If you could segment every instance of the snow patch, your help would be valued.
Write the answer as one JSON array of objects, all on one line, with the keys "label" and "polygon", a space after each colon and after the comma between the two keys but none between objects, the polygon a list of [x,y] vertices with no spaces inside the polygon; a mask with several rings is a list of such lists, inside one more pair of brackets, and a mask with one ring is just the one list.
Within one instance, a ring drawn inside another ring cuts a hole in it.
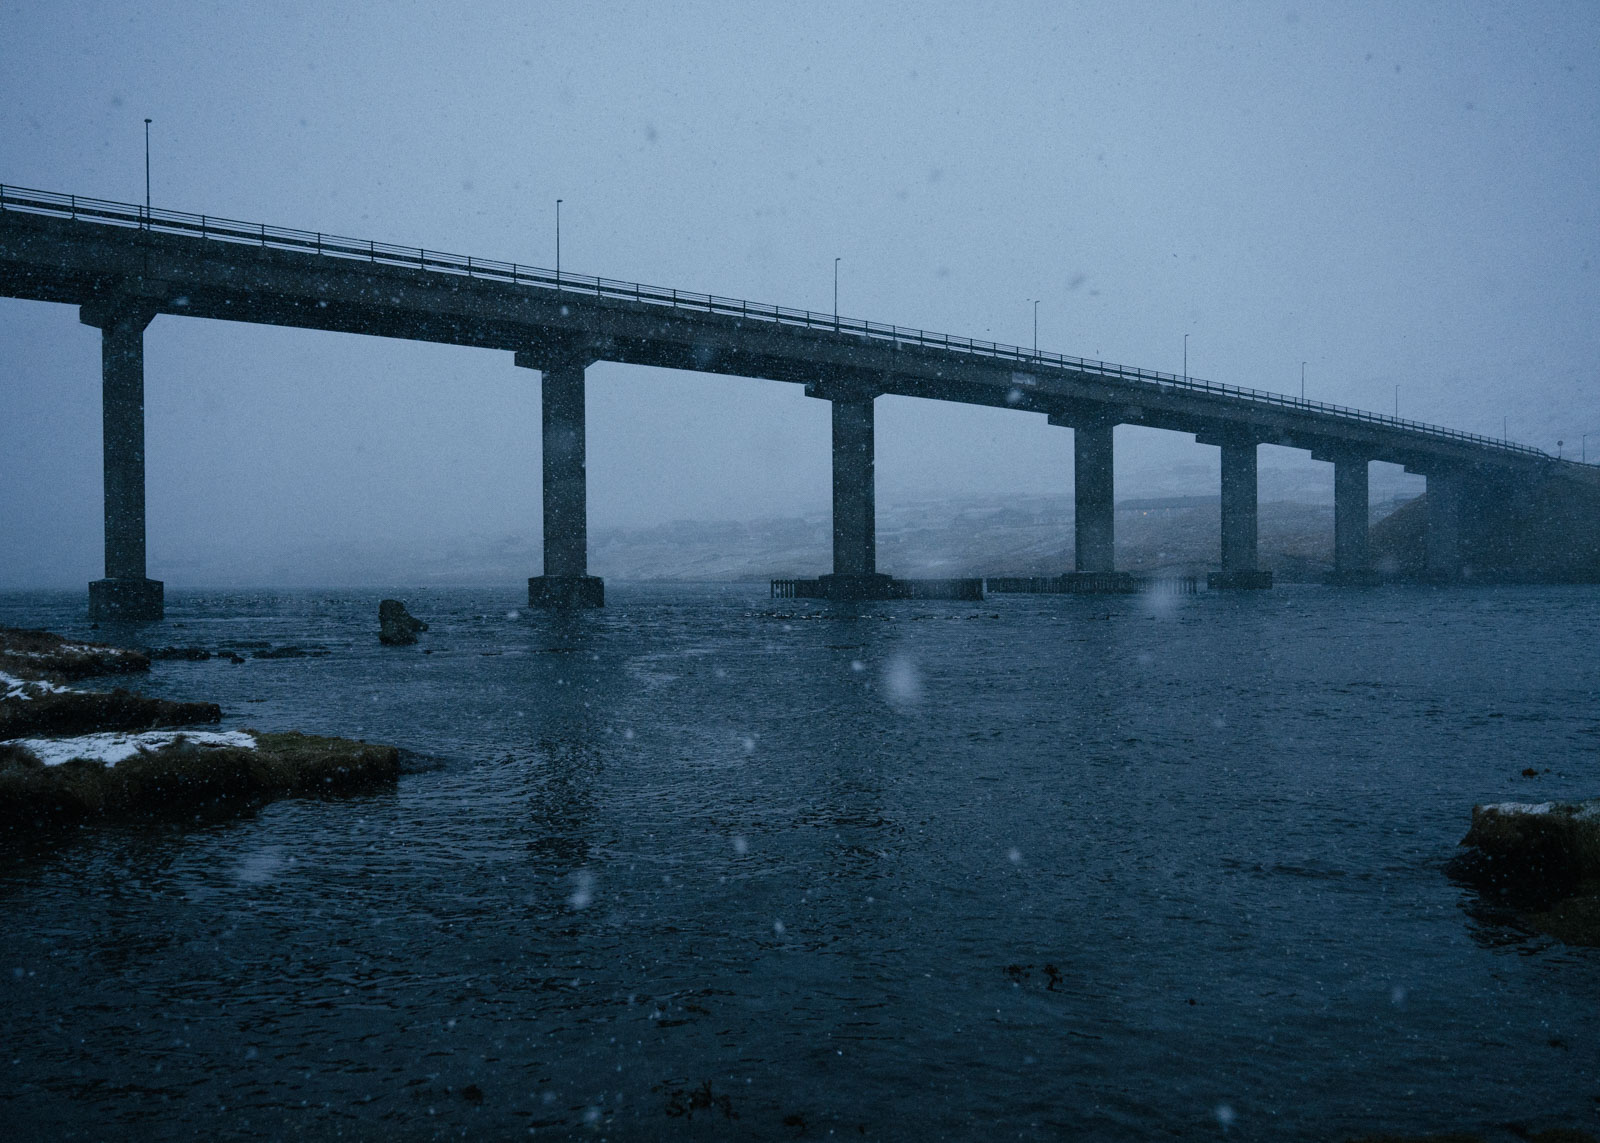
[{"label": "snow patch", "polygon": [[1518,803],[1509,802],[1481,806],[1484,812],[1494,812],[1502,814],[1549,814],[1555,806],[1555,802],[1533,803]]},{"label": "snow patch", "polygon": [[58,739],[16,739],[7,744],[25,749],[47,766],[58,765],[74,759],[85,759],[111,766],[142,753],[156,751],[173,745],[180,740],[197,747],[208,748],[230,747],[254,749],[257,744],[254,736],[244,731],[194,731],[168,730],[164,731],[98,733]]},{"label": "snow patch", "polygon": [[0,672],[0,699],[17,699],[26,700],[34,696],[28,692],[41,693],[62,693],[70,689],[43,681],[22,679],[4,672]]}]

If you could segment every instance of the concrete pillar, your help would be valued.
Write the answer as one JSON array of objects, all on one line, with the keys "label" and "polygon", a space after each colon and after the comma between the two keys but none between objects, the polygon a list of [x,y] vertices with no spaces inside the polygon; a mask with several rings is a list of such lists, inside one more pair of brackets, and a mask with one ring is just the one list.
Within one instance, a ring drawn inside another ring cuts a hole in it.
[{"label": "concrete pillar", "polygon": [[103,389],[104,555],[105,578],[89,584],[89,615],[94,620],[158,620],[164,616],[164,584],[147,578],[146,547],[143,334],[155,311],[141,304],[109,302],[81,307],[80,320],[101,329]]},{"label": "concrete pillar", "polygon": [[548,577],[583,577],[587,575],[585,373],[583,365],[569,362],[542,370],[542,433],[544,574]]},{"label": "concrete pillar", "polygon": [[1427,573],[1430,578],[1452,582],[1460,576],[1460,547],[1462,492],[1462,481],[1456,474],[1447,472],[1431,472],[1426,475],[1427,515],[1426,545]]},{"label": "concrete pillar", "polygon": [[836,398],[831,401],[832,419],[833,503],[833,574],[837,577],[876,577],[875,516],[874,410],[872,396],[865,395],[847,399]]},{"label": "concrete pillar", "polygon": [[1369,460],[1365,457],[1337,457],[1334,461],[1335,529],[1334,559],[1336,580],[1348,583],[1361,582],[1371,575],[1369,560]]},{"label": "concrete pillar", "polygon": [[1258,569],[1257,537],[1258,533],[1257,443],[1252,440],[1227,440],[1221,444],[1221,560],[1223,573],[1255,573]]},{"label": "concrete pillar", "polygon": [[574,355],[537,356],[531,352],[516,354],[517,365],[541,370],[544,575],[529,579],[529,605],[566,608],[604,606],[603,581],[587,572],[585,396],[585,358]]},{"label": "concrete pillar", "polygon": [[1115,506],[1114,502],[1113,425],[1106,423],[1081,424],[1074,428],[1075,536],[1074,568],[1078,573],[1101,573],[1114,571]]}]

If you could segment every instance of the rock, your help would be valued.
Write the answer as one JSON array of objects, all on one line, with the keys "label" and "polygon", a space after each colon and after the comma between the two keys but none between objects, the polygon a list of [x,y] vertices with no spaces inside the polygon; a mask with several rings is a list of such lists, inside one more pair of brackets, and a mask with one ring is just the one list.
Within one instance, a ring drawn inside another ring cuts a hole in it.
[{"label": "rock", "polygon": [[380,602],[379,615],[381,627],[379,639],[385,645],[404,645],[417,643],[417,633],[428,630],[428,625],[412,616],[402,601],[387,599]]},{"label": "rock", "polygon": [[53,688],[24,688],[0,698],[0,740],[33,735],[70,735],[106,731],[138,730],[220,722],[221,712],[216,703],[176,701],[145,696],[120,689],[104,693]]},{"label": "rock", "polygon": [[211,658],[211,653],[203,647],[175,647],[151,648],[146,651],[147,656],[152,660],[207,661]]},{"label": "rock", "polygon": [[253,657],[257,659],[292,659],[310,657],[325,657],[330,653],[324,648],[319,647],[303,648],[291,645],[271,648],[254,652]]},{"label": "rock", "polygon": [[[38,825],[97,817],[153,817],[183,815],[198,806],[232,803],[249,804],[284,795],[318,796],[360,792],[398,776],[399,751],[392,747],[290,732],[271,734],[249,731],[224,734],[169,735],[110,764],[90,758],[47,764],[24,742],[0,743],[0,838],[30,836]],[[72,739],[51,742],[58,754]]]},{"label": "rock", "polygon": [[1472,826],[1460,845],[1476,850],[1481,862],[1492,869],[1492,878],[1506,884],[1530,880],[1558,892],[1584,881],[1600,880],[1600,798],[1580,802],[1504,803],[1473,807]]},{"label": "rock", "polygon": [[150,659],[144,652],[95,644],[70,641],[48,631],[0,627],[0,669],[24,678],[47,678],[63,681],[73,681],[96,676],[149,671]]},{"label": "rock", "polygon": [[1600,947],[1600,802],[1599,798],[1579,802],[1505,803],[1473,807],[1471,828],[1461,843],[1469,852],[1451,863],[1451,874],[1476,888],[1499,908],[1509,910],[1518,924],[1570,944]]}]

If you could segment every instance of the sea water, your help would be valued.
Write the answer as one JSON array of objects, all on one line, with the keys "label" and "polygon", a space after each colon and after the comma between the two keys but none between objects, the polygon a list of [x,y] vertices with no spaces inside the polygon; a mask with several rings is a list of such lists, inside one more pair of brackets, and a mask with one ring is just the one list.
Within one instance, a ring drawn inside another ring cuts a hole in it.
[{"label": "sea water", "polygon": [[[1143,597],[994,596],[982,603],[771,601],[759,586],[609,586],[606,609],[567,616],[528,610],[519,591],[432,589],[402,595],[430,629],[413,648],[378,645],[376,591],[171,592],[162,624],[89,630],[82,593],[0,595],[0,622],[116,641],[236,649],[245,660],[161,661],[138,686],[152,695],[220,701],[225,726],[340,735],[404,747],[407,770],[390,789],[338,800],[284,799],[233,817],[85,828],[39,847],[13,837],[0,862],[0,1111],[16,1138],[507,1138],[1328,1139],[1373,1132],[1600,1126],[1600,954],[1506,928],[1445,874],[1475,803],[1600,795],[1600,597],[1592,588],[1322,589]],[[290,645],[306,657],[254,657]]]}]

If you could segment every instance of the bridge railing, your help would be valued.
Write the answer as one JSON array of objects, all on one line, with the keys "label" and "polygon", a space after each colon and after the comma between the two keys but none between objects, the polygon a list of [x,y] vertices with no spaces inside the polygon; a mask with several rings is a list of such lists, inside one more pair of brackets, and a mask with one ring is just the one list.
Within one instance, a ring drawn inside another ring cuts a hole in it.
[{"label": "bridge railing", "polygon": [[1376,425],[1529,457],[1553,459],[1543,450],[1505,440],[1335,404],[1129,366],[807,310],[525,266],[514,263],[287,228],[0,184],[0,211],[18,211],[221,242],[264,247],[491,280],[601,300],[622,301],[810,329],[822,333],[965,354],[1009,362],[1025,375],[1016,387],[1022,392],[1049,378],[1050,372],[1093,375],[1152,391],[1198,392]]}]

